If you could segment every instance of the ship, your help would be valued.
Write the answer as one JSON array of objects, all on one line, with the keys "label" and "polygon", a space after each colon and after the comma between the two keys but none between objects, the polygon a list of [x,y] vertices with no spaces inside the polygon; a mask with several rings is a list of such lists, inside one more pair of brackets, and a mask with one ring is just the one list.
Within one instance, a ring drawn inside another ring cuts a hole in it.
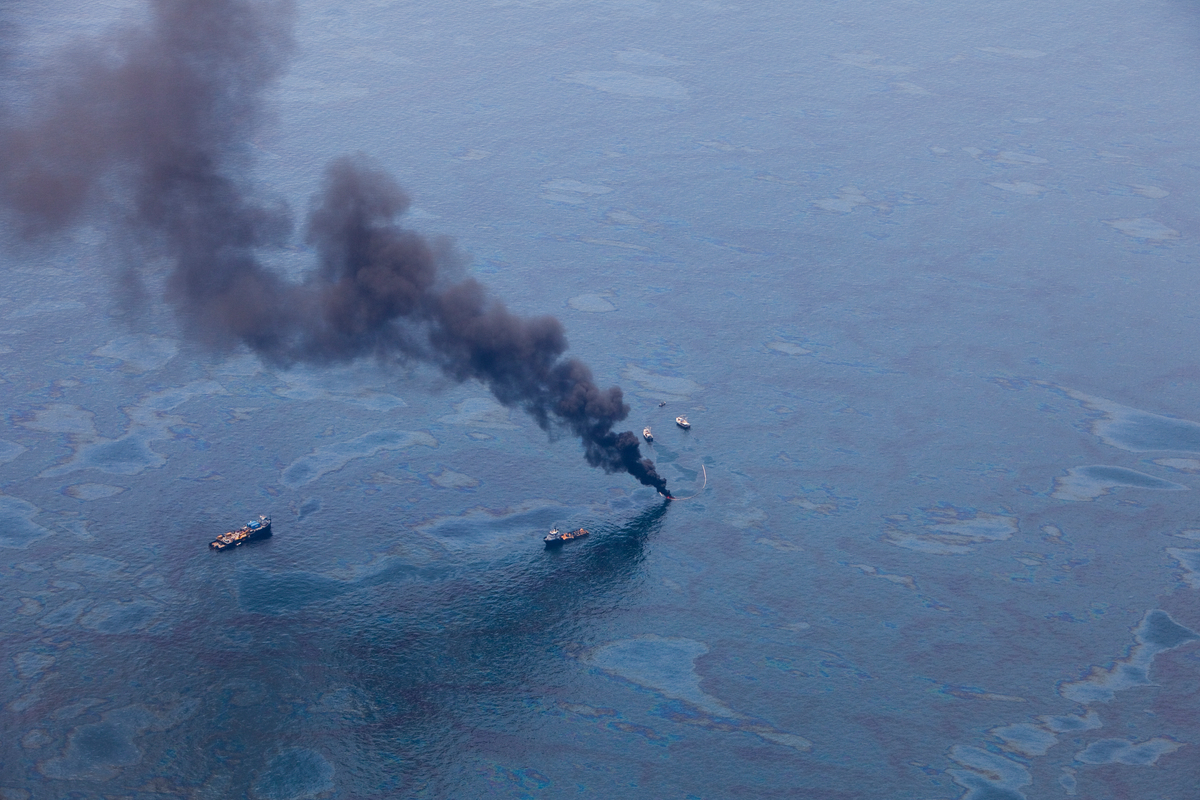
[{"label": "ship", "polygon": [[686,417],[682,415],[677,417],[676,418],[676,424],[681,428],[686,430],[691,427],[690,421],[689,423]]},{"label": "ship", "polygon": [[555,526],[544,539],[547,548],[559,546],[568,541],[586,536],[590,533],[582,527],[572,531],[562,532]]},{"label": "ship", "polygon": [[650,426],[646,426],[643,430],[642,434],[644,438],[648,442],[652,442],[654,438],[651,430]]},{"label": "ship", "polygon": [[218,551],[237,547],[247,542],[267,538],[272,535],[271,518],[261,515],[258,520],[249,522],[241,528],[219,535],[208,547]]}]

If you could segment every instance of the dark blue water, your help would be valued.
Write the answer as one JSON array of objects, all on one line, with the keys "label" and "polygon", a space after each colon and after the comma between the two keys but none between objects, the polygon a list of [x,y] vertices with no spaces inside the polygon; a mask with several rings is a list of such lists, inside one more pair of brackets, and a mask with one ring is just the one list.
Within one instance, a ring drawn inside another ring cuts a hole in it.
[{"label": "dark blue water", "polygon": [[[1200,85],[1200,16],[1186,3],[811,3],[651,2],[337,3],[309,0],[299,5],[297,61],[272,96],[274,118],[253,143],[262,185],[303,211],[329,157],[362,149],[399,175],[414,197],[413,228],[456,238],[475,274],[520,314],[555,313],[601,383],[625,388],[632,428],[654,427],[653,457],[677,494],[699,496],[669,505],[628,477],[589,470],[574,439],[549,440],[528,417],[420,366],[277,370],[239,353],[216,356],[183,338],[165,304],[132,310],[115,301],[116,250],[101,222],[41,249],[6,253],[0,307],[2,643],[0,798],[836,798],[840,799],[1194,798],[1199,784],[1200,577],[1197,227],[1200,181],[1195,87]],[[54,2],[4,11],[22,27],[21,65],[35,66],[65,40],[138,15],[138,4]],[[210,538],[262,513],[273,516],[275,537],[227,554],[207,551]],[[590,528],[588,537],[547,553],[540,539],[552,525]],[[304,270],[313,256],[300,243],[265,256],[281,269]]]}]

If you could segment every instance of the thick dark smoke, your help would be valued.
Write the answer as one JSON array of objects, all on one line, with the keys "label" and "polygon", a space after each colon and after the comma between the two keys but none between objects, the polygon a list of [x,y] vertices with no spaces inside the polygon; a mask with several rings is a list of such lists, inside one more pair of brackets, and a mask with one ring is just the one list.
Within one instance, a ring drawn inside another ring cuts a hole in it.
[{"label": "thick dark smoke", "polygon": [[629,472],[642,483],[669,494],[650,460],[641,458],[636,434],[612,430],[630,412],[618,386],[601,391],[585,363],[563,357],[568,346],[561,323],[551,316],[524,318],[514,315],[473,279],[448,284],[438,271],[454,259],[449,244],[425,238],[396,224],[410,202],[394,179],[359,155],[333,161],[308,220],[306,239],[318,253],[318,263],[303,282],[291,282],[262,266],[257,253],[291,233],[287,209],[257,199],[243,176],[249,174],[248,142],[262,116],[264,92],[283,70],[291,49],[292,4],[284,0],[150,0],[145,24],[69,50],[26,116],[0,108],[0,199],[25,237],[59,230],[98,210],[118,215],[141,245],[166,254],[172,265],[167,291],[184,328],[218,346],[244,344],[270,362],[327,364],[363,358],[422,358],[458,381],[481,381],[506,406],[523,408],[548,432],[566,431],[581,438],[588,463],[610,472]]}]

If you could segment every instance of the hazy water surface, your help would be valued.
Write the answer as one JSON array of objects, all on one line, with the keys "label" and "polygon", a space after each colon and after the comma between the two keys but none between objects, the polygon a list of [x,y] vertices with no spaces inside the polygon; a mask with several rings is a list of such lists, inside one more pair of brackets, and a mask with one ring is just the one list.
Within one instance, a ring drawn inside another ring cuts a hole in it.
[{"label": "hazy water surface", "polygon": [[[272,118],[251,144],[261,187],[303,213],[328,158],[362,150],[396,173],[414,198],[409,225],[457,240],[474,274],[521,314],[555,313],[601,384],[625,388],[631,428],[654,427],[652,457],[677,494],[703,493],[670,506],[628,476],[589,470],[574,439],[549,440],[526,415],[423,367],[269,368],[243,352],[217,356],[186,340],[155,294],[139,308],[116,302],[121,263],[113,231],[98,221],[37,249],[9,248],[0,298],[0,385],[8,412],[0,436],[3,704],[0,798],[808,798],[926,800],[1077,797],[1189,800],[1200,783],[1200,593],[1198,294],[1200,16],[1187,3],[742,3],[706,1],[304,2],[298,4],[296,60],[271,95]],[[6,6],[21,35],[9,58],[34,70],[62,43],[140,14],[138,2]],[[228,554],[207,551],[212,536],[261,513],[273,516],[275,538]],[[304,270],[314,258],[300,237],[263,257],[283,270]],[[554,523],[593,531],[555,553],[540,538]]]}]

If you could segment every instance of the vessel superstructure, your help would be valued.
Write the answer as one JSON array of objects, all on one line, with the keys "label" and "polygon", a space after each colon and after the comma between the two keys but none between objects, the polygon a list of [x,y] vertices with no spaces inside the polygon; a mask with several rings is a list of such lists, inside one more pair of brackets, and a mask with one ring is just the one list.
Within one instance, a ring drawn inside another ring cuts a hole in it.
[{"label": "vessel superstructure", "polygon": [[249,522],[239,529],[221,534],[209,545],[212,550],[223,550],[238,547],[247,542],[267,538],[272,535],[271,519],[264,515],[260,515],[258,520]]},{"label": "vessel superstructure", "polygon": [[544,539],[546,546],[551,547],[560,546],[564,543],[577,538],[581,538],[588,535],[589,531],[583,528],[579,528],[571,531],[562,532],[555,526]]}]

